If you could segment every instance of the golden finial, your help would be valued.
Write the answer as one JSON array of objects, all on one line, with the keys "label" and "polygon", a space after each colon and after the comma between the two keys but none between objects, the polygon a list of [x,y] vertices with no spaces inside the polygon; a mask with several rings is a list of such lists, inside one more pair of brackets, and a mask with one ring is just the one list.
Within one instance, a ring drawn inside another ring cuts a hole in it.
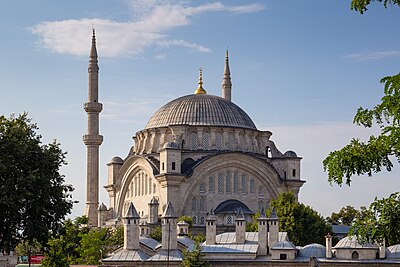
[{"label": "golden finial", "polygon": [[201,68],[199,68],[199,80],[198,85],[199,85],[197,89],[195,90],[194,94],[206,94],[206,92],[202,86],[203,84],[202,77],[202,73],[203,69]]}]

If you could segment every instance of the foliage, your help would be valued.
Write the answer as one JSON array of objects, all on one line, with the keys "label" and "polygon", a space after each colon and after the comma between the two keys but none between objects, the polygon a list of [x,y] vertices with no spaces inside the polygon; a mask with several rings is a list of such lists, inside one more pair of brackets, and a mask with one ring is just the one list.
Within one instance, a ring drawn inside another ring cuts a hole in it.
[{"label": "foliage", "polygon": [[65,155],[56,141],[50,144],[42,144],[40,135],[35,132],[39,129],[25,113],[16,117],[12,115],[8,118],[0,115],[0,219],[0,249],[8,252],[21,240],[31,241],[35,239],[42,244],[46,244],[50,234],[58,232],[66,215],[71,211],[73,203],[71,199],[72,186],[64,184],[64,176],[59,174],[59,168],[66,164]]},{"label": "foliage", "polygon": [[180,217],[179,217],[177,221],[180,222],[180,221],[184,221],[189,224],[189,228],[191,228],[193,225],[193,221],[191,216],[188,216],[184,215]]},{"label": "foliage", "polygon": [[351,9],[354,10],[358,11],[360,14],[364,14],[364,12],[368,10],[367,7],[369,5],[373,2],[383,2],[385,8],[387,8],[388,5],[395,5],[400,6],[400,0],[352,0],[351,5]]},{"label": "foliage", "polygon": [[257,221],[260,215],[260,212],[258,212],[252,216],[252,220],[251,222],[247,222],[246,220],[246,232],[257,232],[258,230],[258,221]]},{"label": "foliage", "polygon": [[352,224],[359,215],[361,213],[352,206],[349,205],[345,207],[342,207],[338,213],[332,212],[331,216],[326,218],[326,219],[330,224],[339,225],[352,225]]},{"label": "foliage", "polygon": [[201,253],[202,248],[201,247],[199,243],[200,242],[196,242],[194,246],[194,248],[191,252],[185,251],[184,250],[183,257],[182,265],[185,267],[206,267],[211,265],[206,261],[203,260],[203,256]]},{"label": "foliage", "polygon": [[[325,244],[324,236],[328,233],[332,233],[332,228],[318,212],[314,210],[309,206],[297,202],[292,192],[284,192],[279,195],[277,199],[271,201],[271,207],[275,207],[279,220],[279,230],[287,232],[290,240],[295,244],[302,246],[313,243]],[[267,218],[271,212],[270,208],[267,213]]]},{"label": "foliage", "polygon": [[324,167],[324,171],[328,171],[328,179],[330,183],[336,183],[339,185],[343,185],[343,178],[347,179],[345,184],[350,185],[351,181],[351,176],[355,174],[359,175],[368,174],[369,176],[384,169],[391,171],[393,164],[389,157],[394,156],[400,163],[400,73],[393,76],[384,77],[381,81],[384,85],[384,95],[379,103],[371,110],[360,107],[357,112],[354,119],[354,123],[369,128],[373,126],[373,124],[377,124],[381,130],[380,136],[370,136],[369,142],[362,142],[358,139],[352,139],[350,144],[339,150],[331,152],[323,162]]},{"label": "foliage", "polygon": [[16,247],[16,252],[18,256],[22,256],[35,255],[42,253],[43,249],[43,246],[35,239],[34,238],[31,242],[27,241],[23,241],[19,243],[18,244]]},{"label": "foliage", "polygon": [[161,242],[162,238],[162,230],[160,226],[157,227],[153,229],[152,230],[150,234],[150,237],[158,241],[159,242]]},{"label": "foliage", "polygon": [[65,241],[63,238],[51,238],[48,244],[49,248],[49,249],[46,253],[45,258],[42,260],[41,265],[43,267],[69,267],[68,258],[66,254],[64,249]]},{"label": "foliage", "polygon": [[350,231],[354,231],[361,243],[372,242],[377,242],[379,243],[385,240],[387,246],[398,244],[400,243],[400,193],[396,192],[391,194],[388,198],[376,199],[371,204],[368,210],[361,216],[357,218],[353,226]]},{"label": "foliage", "polygon": [[189,236],[194,242],[201,243],[205,241],[206,241],[206,237],[204,233],[200,233],[196,235],[191,235],[189,232]]},{"label": "foliage", "polygon": [[109,228],[93,228],[89,229],[87,226],[88,220],[86,216],[75,218],[75,221],[66,220],[63,228],[59,235],[51,240],[48,245],[49,247],[46,256],[49,265],[45,265],[45,267],[56,266],[52,263],[56,262],[57,264],[61,262],[67,264],[97,264],[100,259],[123,244],[123,227],[119,227],[115,229]]}]

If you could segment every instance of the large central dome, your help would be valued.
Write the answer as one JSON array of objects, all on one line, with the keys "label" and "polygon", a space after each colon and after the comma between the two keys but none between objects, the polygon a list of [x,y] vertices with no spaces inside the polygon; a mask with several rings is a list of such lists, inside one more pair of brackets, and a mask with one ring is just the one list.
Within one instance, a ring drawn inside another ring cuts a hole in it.
[{"label": "large central dome", "polygon": [[153,114],[146,126],[145,129],[160,127],[164,127],[172,125],[185,125],[198,126],[202,125],[207,126],[222,126],[251,129],[257,129],[250,117],[237,105],[223,98],[217,96],[205,94],[194,94],[178,98],[166,104]]}]

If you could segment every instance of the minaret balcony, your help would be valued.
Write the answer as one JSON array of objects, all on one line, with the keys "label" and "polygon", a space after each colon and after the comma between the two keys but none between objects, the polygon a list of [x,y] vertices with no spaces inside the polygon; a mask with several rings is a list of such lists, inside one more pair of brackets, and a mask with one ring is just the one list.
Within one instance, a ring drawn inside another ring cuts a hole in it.
[{"label": "minaret balcony", "polygon": [[103,107],[101,103],[95,102],[88,102],[84,103],[84,110],[87,112],[97,112],[97,113],[101,112]]},{"label": "minaret balcony", "polygon": [[83,141],[85,145],[94,145],[98,146],[102,144],[103,140],[103,136],[102,135],[94,134],[87,134],[83,136]]}]

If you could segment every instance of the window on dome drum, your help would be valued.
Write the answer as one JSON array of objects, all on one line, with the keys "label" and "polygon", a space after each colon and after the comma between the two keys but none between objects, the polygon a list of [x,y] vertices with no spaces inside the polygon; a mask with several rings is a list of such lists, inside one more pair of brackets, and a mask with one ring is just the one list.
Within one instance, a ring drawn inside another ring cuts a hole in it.
[{"label": "window on dome drum", "polygon": [[199,188],[199,193],[205,193],[206,191],[206,187],[204,183],[200,183]]},{"label": "window on dome drum", "polygon": [[215,180],[213,176],[212,176],[210,177],[209,178],[209,193],[214,193],[215,191]]},{"label": "window on dome drum", "polygon": [[229,150],[233,151],[235,148],[235,138],[233,134],[234,133],[229,133],[228,136],[228,146]]},{"label": "window on dome drum", "polygon": [[234,194],[238,194],[239,192],[239,174],[236,172],[234,172],[234,176],[233,189]]},{"label": "window on dome drum", "polygon": [[217,132],[216,135],[216,149],[218,150],[222,150],[222,141],[223,137],[221,132]]},{"label": "window on dome drum", "polygon": [[223,194],[223,186],[224,186],[223,182],[224,176],[223,178],[223,173],[219,173],[218,176],[218,193]]},{"label": "window on dome drum", "polygon": [[231,172],[229,170],[226,172],[226,176],[225,191],[227,193],[231,193]]},{"label": "window on dome drum", "polygon": [[250,179],[250,193],[254,194],[255,192],[255,181],[252,177],[252,179]]},{"label": "window on dome drum", "polygon": [[210,132],[203,132],[203,149],[205,150],[209,150],[210,148],[210,144],[211,136]]},{"label": "window on dome drum", "polygon": [[204,225],[205,223],[205,218],[206,217],[202,216],[200,218],[200,225]]},{"label": "window on dome drum", "polygon": [[292,176],[295,177],[296,175],[296,169],[293,169],[292,172]]},{"label": "window on dome drum", "polygon": [[196,132],[192,132],[190,135],[190,149],[193,150],[197,150],[198,145],[197,134]]},{"label": "window on dome drum", "polygon": [[228,225],[232,225],[233,224],[233,220],[232,216],[227,216],[226,220],[226,224]]},{"label": "window on dome drum", "polygon": [[359,258],[359,253],[357,251],[353,251],[352,254],[352,260],[358,260]]},{"label": "window on dome drum", "polygon": [[202,197],[200,197],[199,209],[200,211],[204,211],[205,209],[205,201],[206,203],[205,198],[203,195]]},{"label": "window on dome drum", "polygon": [[196,197],[193,197],[191,203],[191,207],[192,211],[196,211],[197,207],[197,201]]},{"label": "window on dome drum", "polygon": [[247,194],[247,181],[246,176],[247,175],[243,174],[241,179],[242,193],[243,194]]},{"label": "window on dome drum", "polygon": [[176,163],[174,162],[172,162],[172,170],[175,170],[176,168]]}]

